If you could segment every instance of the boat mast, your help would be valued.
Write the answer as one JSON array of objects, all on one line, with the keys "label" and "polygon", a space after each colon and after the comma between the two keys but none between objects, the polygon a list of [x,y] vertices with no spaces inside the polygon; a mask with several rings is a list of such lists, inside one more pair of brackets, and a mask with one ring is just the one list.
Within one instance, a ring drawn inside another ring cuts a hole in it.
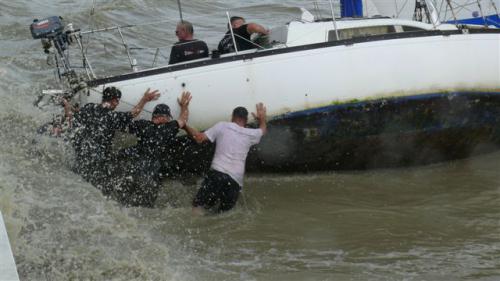
[{"label": "boat mast", "polygon": [[427,20],[427,22],[430,23],[430,16],[425,1],[417,0],[415,2],[415,7],[413,16],[413,20],[421,22],[424,22],[424,16],[423,16],[425,13]]},{"label": "boat mast", "polygon": [[180,21],[183,22],[183,17],[182,12],[181,1],[179,0],[177,0],[179,13],[180,17]]}]

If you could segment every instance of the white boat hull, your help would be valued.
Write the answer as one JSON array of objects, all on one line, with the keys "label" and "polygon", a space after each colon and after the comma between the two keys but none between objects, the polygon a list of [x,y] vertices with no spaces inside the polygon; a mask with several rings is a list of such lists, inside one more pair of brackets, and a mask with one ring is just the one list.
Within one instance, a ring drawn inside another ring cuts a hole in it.
[{"label": "white boat hull", "polygon": [[[222,120],[228,120],[232,109],[237,106],[244,106],[252,110],[257,102],[264,102],[271,116],[356,100],[364,100],[442,92],[471,91],[500,91],[500,34],[459,34],[447,36],[435,36],[376,41],[347,45],[334,46],[245,59],[140,77],[141,73],[136,73],[136,78],[99,85],[89,96],[81,95],[81,103],[100,102],[100,93],[104,87],[111,86],[119,87],[123,94],[119,110],[129,110],[140,98],[146,88],[159,89],[162,94],[159,100],[146,106],[147,113],[158,103],[167,103],[173,110],[174,117],[179,111],[176,100],[182,91],[187,90],[193,94],[193,100],[190,106],[190,124],[200,129],[205,129]],[[146,112],[142,117],[150,118]]]},{"label": "white boat hull", "polygon": [[[156,103],[165,103],[171,106],[174,117],[180,111],[175,101],[182,91],[187,90],[193,93],[189,123],[199,129],[205,129],[222,120],[228,120],[235,106],[244,106],[252,110],[257,101],[266,104],[270,116],[269,133],[250,154],[247,162],[249,170],[278,171],[292,171],[370,168],[422,164],[460,158],[497,149],[500,145],[500,33],[491,31],[433,31],[379,36],[264,51],[161,68],[93,81],[89,95],[80,95],[82,103],[100,101],[100,93],[105,86],[116,86],[123,92],[120,110],[128,110],[137,103],[146,88],[160,89],[162,95],[158,101],[147,105],[146,111],[150,113]],[[195,173],[202,172],[208,168],[211,154],[210,146],[196,146],[187,137],[181,137],[174,157],[177,169]],[[144,113],[141,118],[150,118],[149,113]]]}]

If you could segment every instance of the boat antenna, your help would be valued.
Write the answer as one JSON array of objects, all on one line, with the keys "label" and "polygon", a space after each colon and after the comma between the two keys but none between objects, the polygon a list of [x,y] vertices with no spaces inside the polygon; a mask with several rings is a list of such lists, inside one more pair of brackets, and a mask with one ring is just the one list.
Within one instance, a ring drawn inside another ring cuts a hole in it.
[{"label": "boat antenna", "polygon": [[491,4],[495,11],[497,16],[499,15],[498,9],[497,8],[494,2],[496,1],[492,0],[491,0]]},{"label": "boat antenna", "polygon": [[332,0],[330,0],[329,3],[330,3],[330,7],[332,16],[332,20],[334,27],[336,38],[338,40],[340,40],[338,32],[336,20],[334,12],[334,8]]},{"label": "boat antenna", "polygon": [[439,24],[440,26],[441,24],[441,23],[439,19],[439,16],[435,7],[432,1],[428,0],[424,0],[425,6],[426,15],[428,19],[428,20],[433,26],[435,30]]},{"label": "boat antenna", "polygon": [[450,0],[446,0],[447,4],[450,9],[454,19],[455,23],[455,25],[458,25],[458,21],[454,10],[451,4],[451,1]]},{"label": "boat antenna", "polygon": [[487,21],[486,19],[483,12],[482,7],[479,0],[476,1],[479,8],[480,14],[481,12],[481,16],[483,19],[484,25],[487,29],[488,27]]},{"label": "boat antenna", "polygon": [[95,12],[95,8],[96,0],[93,0],[92,5],[92,6],[91,10],[90,15],[93,16]]},{"label": "boat antenna", "polygon": [[181,5],[181,1],[179,0],[177,0],[179,13],[180,17],[180,21],[183,22],[182,9]]},{"label": "boat antenna", "polygon": [[322,19],[323,18],[321,12],[319,8],[318,2],[316,1],[314,1],[314,6],[319,19]]}]

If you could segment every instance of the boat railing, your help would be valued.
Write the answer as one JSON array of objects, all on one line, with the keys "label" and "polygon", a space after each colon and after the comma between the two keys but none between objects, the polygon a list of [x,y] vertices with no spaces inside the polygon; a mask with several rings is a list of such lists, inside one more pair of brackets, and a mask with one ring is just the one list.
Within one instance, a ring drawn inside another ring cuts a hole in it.
[{"label": "boat railing", "polygon": [[[156,67],[162,59],[168,62],[168,56],[164,53],[166,49],[171,48],[172,44],[165,46],[146,47],[142,46],[135,46],[129,43],[125,30],[149,26],[168,24],[176,24],[179,19],[165,19],[141,23],[118,25],[114,26],[87,30],[77,30],[72,33],[75,38],[79,38],[78,44],[84,63],[82,67],[86,69],[88,79],[91,80],[96,78],[91,62],[87,55],[88,46],[85,46],[83,38],[85,36],[89,38],[93,35],[103,33],[117,32],[120,43],[127,57],[128,67],[133,71],[137,71],[139,67],[135,52],[147,50],[152,52],[152,56],[151,63],[141,63],[141,67],[146,69]],[[334,29],[337,30],[335,10],[339,10],[340,4],[339,0],[321,0],[313,2],[316,9],[316,13],[321,17],[321,10],[325,11],[329,10],[332,16],[333,20]],[[250,41],[234,33],[233,41],[237,39],[244,40],[249,42],[255,46],[257,51],[269,48],[269,46]],[[198,16],[190,16],[189,19],[192,22],[203,22],[208,18],[216,14],[205,14]],[[229,12],[226,12],[227,19],[227,23],[230,23]],[[286,42],[274,42],[278,44],[286,45]],[[239,49],[235,51],[234,55],[238,54]],[[109,46],[108,42],[102,44]],[[92,12],[96,9],[93,5]]]},{"label": "boat railing", "polygon": [[[168,65],[169,57],[167,53],[173,44],[154,46],[147,46],[156,40],[151,40],[143,46],[141,40],[147,40],[143,32],[138,32],[134,29],[159,25],[176,25],[179,19],[164,19],[138,23],[132,23],[101,28],[92,28],[88,30],[81,30],[73,27],[72,22],[64,26],[61,19],[61,30],[53,31],[35,39],[41,39],[46,53],[50,55],[49,59],[53,62],[63,92],[75,93],[85,88],[89,81],[123,73],[131,70],[135,72],[157,67],[161,65]],[[314,2],[319,19],[323,18],[320,11],[330,11],[333,19],[334,29],[337,30],[335,18],[339,13],[339,0],[323,0]],[[265,44],[249,41],[255,46],[254,50],[245,52],[256,52],[274,47],[287,47],[287,32],[283,33],[278,26],[279,32],[285,35],[266,42],[266,38],[261,38]],[[213,18],[214,14],[195,16],[189,16],[189,22],[206,22],[207,17]],[[248,40],[233,33],[233,40]],[[223,57],[237,55],[240,50],[230,54],[224,54]],[[229,12],[226,12],[227,25],[230,21]],[[96,26],[91,16],[89,26]],[[125,68],[123,61],[127,61],[128,66]],[[196,61],[190,61],[182,63],[190,64]],[[96,7],[92,7],[92,15]],[[323,4],[329,5],[329,10]],[[323,5],[321,10],[319,7],[321,3]],[[147,57],[151,55],[151,62]],[[299,18],[290,20],[302,20]],[[123,60],[123,54],[127,59]],[[212,59],[209,55],[207,60]]]},{"label": "boat railing", "polygon": [[[88,57],[87,52],[89,46],[85,46],[84,41],[90,42],[91,40],[98,41],[97,37],[90,39],[91,36],[103,33],[111,33],[115,32],[118,34],[119,42],[127,57],[129,68],[133,71],[138,71],[139,69],[138,63],[134,53],[138,51],[149,51],[153,53],[151,63],[147,64],[142,63],[141,67],[145,69],[156,67],[162,58],[167,64],[169,57],[165,53],[165,51],[171,48],[173,44],[152,47],[144,46],[137,46],[130,44],[125,31],[131,29],[139,27],[151,26],[165,24],[165,23],[176,24],[177,20],[160,20],[144,23],[120,25],[83,31],[77,30],[73,30],[72,23],[68,24],[67,28],[69,35],[78,43],[78,47],[80,54],[83,59],[83,63],[82,68],[86,69],[88,79],[90,80],[98,78],[94,72],[91,61]],[[255,46],[257,51],[268,48],[268,46],[264,46],[256,42],[250,41],[234,33],[234,37],[235,37],[249,42]],[[108,46],[109,46],[109,41],[102,44]],[[195,16],[190,20],[196,20]],[[72,70],[66,69],[67,72]],[[206,19],[206,15],[202,17]],[[87,36],[87,40],[83,39]],[[76,69],[80,67],[72,67]]]}]

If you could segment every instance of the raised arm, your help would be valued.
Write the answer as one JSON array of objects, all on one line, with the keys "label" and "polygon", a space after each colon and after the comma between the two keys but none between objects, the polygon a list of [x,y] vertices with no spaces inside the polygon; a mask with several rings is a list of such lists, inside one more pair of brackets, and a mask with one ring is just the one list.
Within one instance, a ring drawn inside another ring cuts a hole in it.
[{"label": "raised arm", "polygon": [[186,124],[185,125],[183,129],[187,132],[187,134],[190,136],[198,143],[200,144],[209,140],[205,133],[201,132],[200,132],[196,129],[191,127]]},{"label": "raised arm", "polygon": [[65,120],[70,128],[72,127],[73,115],[73,114],[76,110],[66,98],[62,98],[62,102],[64,109],[64,114]]},{"label": "raised arm", "polygon": [[143,109],[145,104],[148,102],[155,100],[159,98],[160,94],[158,90],[151,91],[150,88],[148,88],[139,102],[131,111],[131,113],[134,118],[138,116],[141,112]]},{"label": "raised arm", "polygon": [[267,133],[267,128],[266,117],[267,119],[266,112],[266,107],[262,104],[264,103],[260,103],[256,104],[256,113],[252,113],[253,117],[259,122],[259,127],[262,131],[264,135],[265,134]]},{"label": "raised arm", "polygon": [[269,30],[268,30],[264,27],[261,25],[254,23],[251,23],[247,24],[247,32],[250,34],[254,33],[258,33],[262,34],[267,35],[269,34]]},{"label": "raised arm", "polygon": [[179,127],[180,128],[184,128],[186,125],[188,120],[189,114],[189,104],[192,98],[191,93],[187,91],[188,92],[183,92],[180,99],[178,97],[178,103],[181,109],[179,116],[177,120]]}]

